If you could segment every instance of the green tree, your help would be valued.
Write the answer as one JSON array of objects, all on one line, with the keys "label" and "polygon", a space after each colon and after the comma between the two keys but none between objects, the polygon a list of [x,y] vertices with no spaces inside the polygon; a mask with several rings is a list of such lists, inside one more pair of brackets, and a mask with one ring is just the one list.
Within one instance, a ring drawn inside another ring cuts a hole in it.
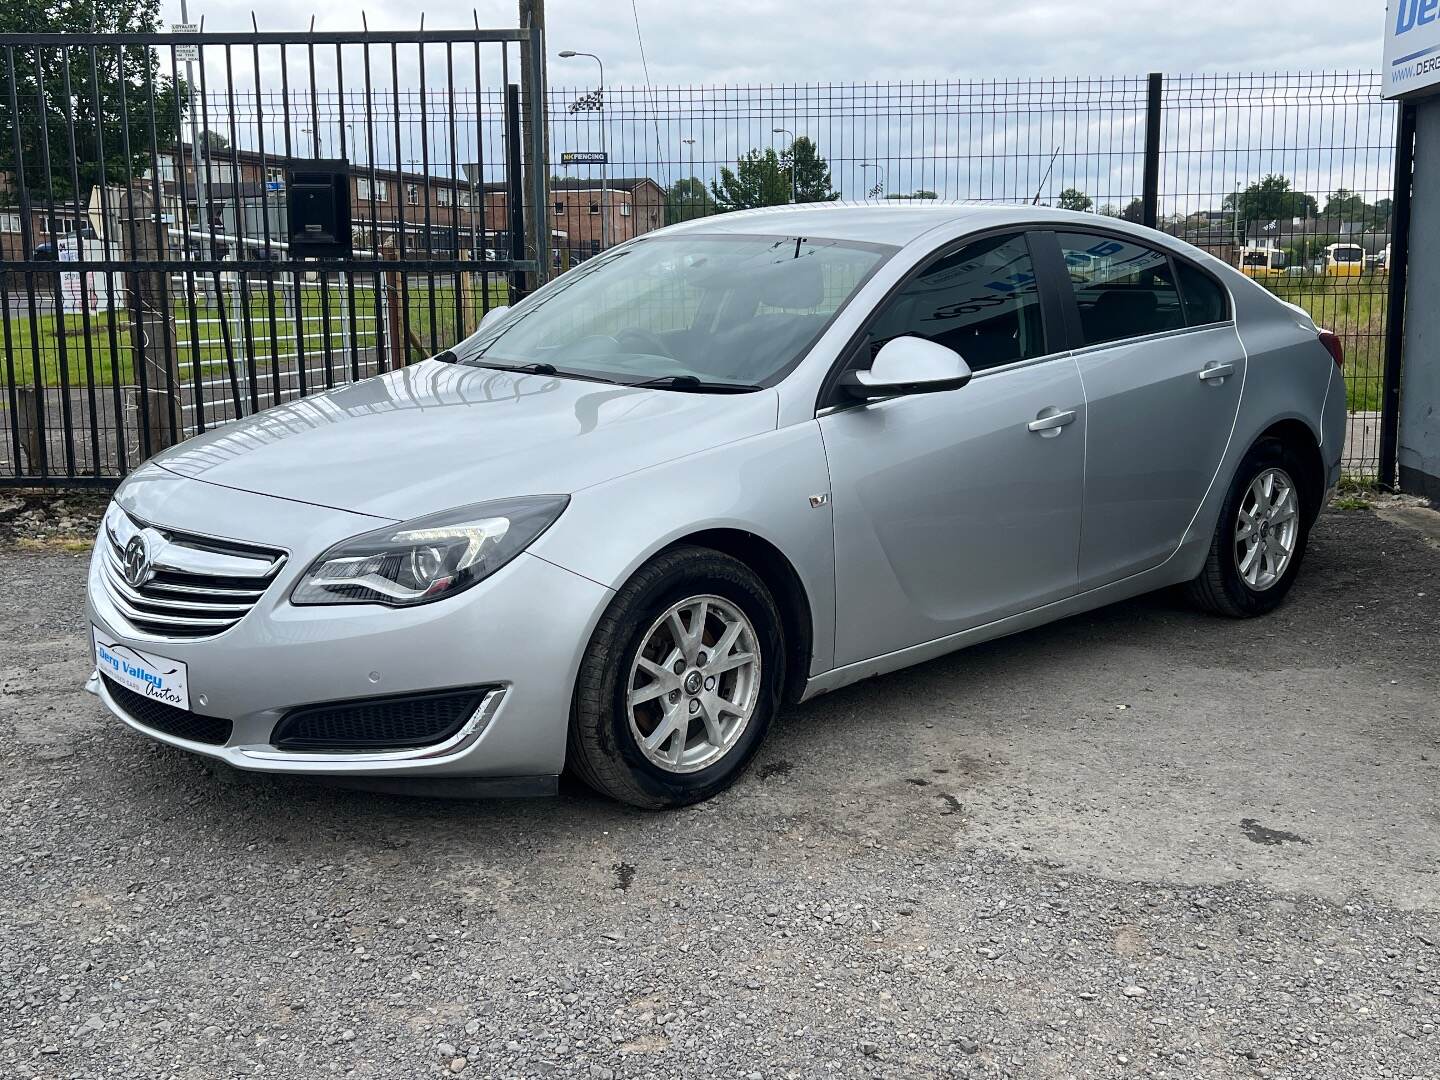
[{"label": "green tree", "polygon": [[1142,199],[1135,198],[1126,206],[1119,216],[1127,221],[1135,223],[1142,223],[1144,219],[1144,204]]},{"label": "green tree", "polygon": [[1241,220],[1247,223],[1277,221],[1317,216],[1319,203],[1309,194],[1293,189],[1289,178],[1278,174],[1269,174],[1237,194],[1227,195],[1223,203],[1224,210],[1237,211]]},{"label": "green tree", "polygon": [[[58,49],[49,48],[13,50],[13,70],[0,73],[5,83],[13,73],[19,111],[0,110],[0,172],[13,176],[22,172],[31,200],[38,203],[53,195],[83,201],[102,175],[97,143],[102,144],[106,183],[121,184],[150,170],[152,138],[162,155],[175,147],[178,124],[177,86],[163,74],[158,51],[138,45],[69,50],[69,95]],[[134,33],[160,30],[160,0],[7,0],[0,8],[0,33],[73,32]],[[79,190],[73,188],[69,130],[73,126]],[[22,162],[14,160],[17,125]],[[130,152],[128,161],[121,140],[128,132]],[[48,140],[48,161],[43,149]]]},{"label": "green tree", "polygon": [[909,194],[890,194],[884,197],[889,200],[934,200],[939,198],[935,191],[926,189],[918,189]]},{"label": "green tree", "polygon": [[832,178],[828,164],[808,137],[801,136],[780,155],[772,149],[752,150],[737,160],[735,171],[722,167],[719,182],[711,181],[715,212],[722,212],[783,204],[795,202],[835,201],[841,194],[831,188]]},{"label": "green tree", "polygon": [[1342,187],[1330,195],[1323,210],[1324,216],[1338,218],[1345,222],[1359,225],[1363,227],[1382,226],[1388,221],[1391,207],[1391,199],[1382,199],[1373,206],[1367,203],[1361,195]]},{"label": "green tree", "polygon": [[702,181],[698,177],[691,176],[676,180],[667,191],[665,216],[667,225],[710,215],[716,212],[714,200]]},{"label": "green tree", "polygon": [[221,133],[207,128],[201,133],[201,142],[210,152],[222,152],[230,149],[230,143],[227,137]]},{"label": "green tree", "polygon": [[1094,206],[1093,200],[1085,193],[1073,187],[1065,188],[1060,194],[1058,201],[1058,208],[1075,211],[1088,211]]},{"label": "green tree", "polygon": [[819,155],[815,142],[805,136],[799,136],[780,158],[782,169],[793,175],[794,197],[796,202],[834,201],[840,199],[840,193],[832,188],[832,177],[827,161]]},{"label": "green tree", "polygon": [[752,150],[737,160],[735,171],[722,166],[719,182],[711,181],[711,192],[716,210],[721,213],[744,209],[787,204],[792,196],[788,171],[782,167],[780,158],[773,149],[768,148],[763,151]]}]

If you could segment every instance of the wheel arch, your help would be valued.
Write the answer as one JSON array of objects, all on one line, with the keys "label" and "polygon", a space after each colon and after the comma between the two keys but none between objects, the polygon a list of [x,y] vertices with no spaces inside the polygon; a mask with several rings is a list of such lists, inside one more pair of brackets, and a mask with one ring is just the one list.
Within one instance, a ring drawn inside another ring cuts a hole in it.
[{"label": "wheel arch", "polygon": [[781,613],[785,635],[785,684],[782,690],[784,703],[791,704],[799,701],[809,677],[814,634],[811,603],[799,573],[786,555],[770,541],[756,534],[735,528],[717,527],[694,532],[674,539],[656,554],[681,546],[705,547],[733,557],[743,563],[757,575],[771,592]]},{"label": "wheel arch", "polygon": [[1325,488],[1326,472],[1318,438],[1309,424],[1296,417],[1287,417],[1271,422],[1251,443],[1252,447],[1267,438],[1274,438],[1297,453],[1305,473],[1299,478],[1306,501],[1307,523],[1312,523],[1318,515],[1323,504]]}]

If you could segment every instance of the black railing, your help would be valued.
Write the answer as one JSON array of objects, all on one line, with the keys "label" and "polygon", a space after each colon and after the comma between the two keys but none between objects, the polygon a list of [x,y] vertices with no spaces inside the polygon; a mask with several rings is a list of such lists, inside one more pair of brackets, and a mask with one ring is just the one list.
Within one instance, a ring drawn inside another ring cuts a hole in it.
[{"label": "black railing", "polygon": [[[544,172],[519,123],[540,102],[539,84],[512,88],[519,107],[513,117],[488,105],[505,93],[517,56],[541,55],[538,30],[478,30],[438,32],[275,34],[53,34],[0,36],[0,145],[0,227],[0,277],[3,407],[0,411],[0,484],[110,484],[155,451],[240,417],[433,355],[474,329],[483,313],[533,284],[548,237],[512,235],[508,216],[543,194]],[[310,162],[338,161],[349,175],[352,220],[345,251],[305,259],[290,251],[287,178]]]}]

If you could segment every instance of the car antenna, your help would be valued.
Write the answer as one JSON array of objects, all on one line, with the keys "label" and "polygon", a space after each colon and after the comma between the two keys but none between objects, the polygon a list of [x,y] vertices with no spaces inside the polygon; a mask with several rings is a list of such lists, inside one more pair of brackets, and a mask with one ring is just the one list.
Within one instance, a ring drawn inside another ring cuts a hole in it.
[{"label": "car antenna", "polygon": [[1062,147],[1057,146],[1053,152],[1045,173],[1041,180],[1034,198],[1031,205],[1038,205],[1045,185],[1053,169],[1054,164]]}]

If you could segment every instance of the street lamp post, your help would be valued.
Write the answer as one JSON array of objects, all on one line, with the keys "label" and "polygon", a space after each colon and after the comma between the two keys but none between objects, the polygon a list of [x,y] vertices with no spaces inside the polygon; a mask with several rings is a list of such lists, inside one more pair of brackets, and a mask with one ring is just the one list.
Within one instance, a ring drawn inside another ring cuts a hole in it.
[{"label": "street lamp post", "polygon": [[[885,192],[888,179],[886,171],[883,165],[867,162],[860,162],[859,166],[862,170],[862,174],[864,169],[876,169],[880,176],[878,187],[878,192]],[[870,200],[870,189],[867,188],[866,202]]]},{"label": "street lamp post", "polygon": [[796,173],[795,148],[796,137],[792,131],[783,127],[774,127],[771,132],[788,134],[792,140],[790,149],[791,155],[791,204],[798,201]]},{"label": "street lamp post", "polygon": [[598,89],[600,122],[600,148],[602,156],[601,171],[601,189],[600,206],[602,218],[601,225],[601,241],[602,249],[607,249],[610,245],[611,224],[607,198],[608,186],[608,156],[606,140],[606,126],[604,100],[604,62],[594,53],[572,50],[563,50],[557,55],[566,59],[582,56],[595,60],[599,69],[599,85]]},{"label": "street lamp post", "polygon": [[[681,140],[689,152],[689,161],[688,180],[699,182],[694,173],[694,153],[693,148],[696,140],[692,137],[686,137]],[[693,204],[696,200],[696,195],[691,184],[687,182],[687,200]],[[692,204],[692,212],[686,215],[685,220],[689,220],[696,216],[693,212],[694,208]]]}]

